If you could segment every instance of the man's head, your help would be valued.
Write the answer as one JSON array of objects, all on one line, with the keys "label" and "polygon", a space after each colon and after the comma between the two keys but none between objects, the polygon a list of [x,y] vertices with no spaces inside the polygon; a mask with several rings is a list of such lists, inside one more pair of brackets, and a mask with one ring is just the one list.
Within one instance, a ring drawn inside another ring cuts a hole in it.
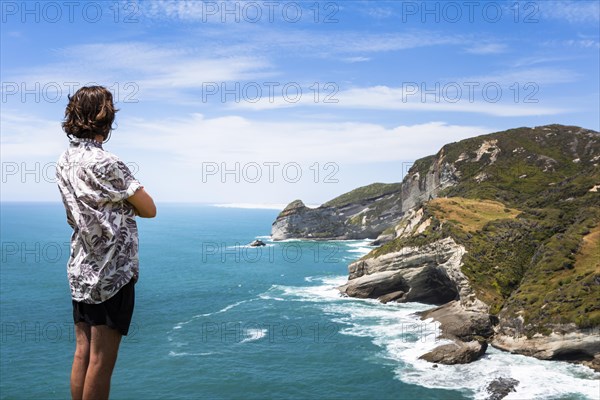
[{"label": "man's head", "polygon": [[111,131],[117,110],[114,106],[111,92],[104,87],[100,86],[89,86],[80,88],[73,96],[68,95],[69,101],[65,111],[65,119],[62,124],[63,129],[69,137],[74,136],[80,138],[95,138],[96,135],[102,135],[105,141]]}]

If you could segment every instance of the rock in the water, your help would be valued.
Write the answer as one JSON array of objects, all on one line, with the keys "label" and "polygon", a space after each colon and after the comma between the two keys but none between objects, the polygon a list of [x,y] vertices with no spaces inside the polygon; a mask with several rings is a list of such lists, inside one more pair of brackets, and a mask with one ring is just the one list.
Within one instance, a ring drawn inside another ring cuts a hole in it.
[{"label": "rock in the water", "polygon": [[486,389],[489,394],[488,400],[500,400],[507,396],[510,392],[514,392],[516,391],[515,387],[519,384],[519,381],[511,378],[506,378],[502,377],[493,380],[487,387]]},{"label": "rock in the water", "polygon": [[472,301],[467,309],[460,301],[452,301],[442,306],[420,313],[422,320],[431,318],[440,323],[441,337],[451,339],[453,343],[440,346],[420,357],[428,361],[449,364],[468,363],[476,360],[484,354],[487,348],[485,338],[489,338],[493,333],[486,307],[482,307],[482,302]]},{"label": "rock in the water", "polygon": [[476,302],[468,309],[462,306],[460,301],[452,301],[442,306],[419,313],[422,319],[426,319],[431,318],[440,323],[440,328],[444,335],[448,335],[455,336],[465,341],[475,340],[479,337],[487,338],[493,335],[493,331],[489,316],[485,307],[478,307]]},{"label": "rock in the water", "polygon": [[378,300],[379,300],[384,304],[391,301],[395,301],[402,298],[404,296],[404,292],[402,291],[395,291],[379,297]]},{"label": "rock in the water", "polygon": [[593,369],[597,372],[600,372],[600,353],[598,354],[596,354],[594,358],[591,360],[587,360],[582,362],[582,364],[588,367]]},{"label": "rock in the water", "polygon": [[442,345],[437,347],[433,350],[419,357],[419,358],[433,363],[444,364],[448,365],[469,363],[478,359],[484,354],[487,348],[487,343],[484,341],[478,342],[480,341],[463,342],[457,339],[455,339],[453,343]]},{"label": "rock in the water", "polygon": [[262,241],[258,239],[255,240],[248,245],[254,247],[266,246],[266,244]]}]

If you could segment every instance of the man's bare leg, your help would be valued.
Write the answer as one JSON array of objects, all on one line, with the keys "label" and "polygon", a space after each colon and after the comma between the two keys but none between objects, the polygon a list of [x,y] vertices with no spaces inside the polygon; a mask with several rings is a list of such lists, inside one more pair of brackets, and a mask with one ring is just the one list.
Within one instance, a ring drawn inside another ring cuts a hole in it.
[{"label": "man's bare leg", "polygon": [[117,358],[118,350],[122,335],[118,330],[110,328],[105,325],[91,326],[90,358],[84,385],[83,396],[84,400],[93,400],[108,399],[110,390],[110,383],[112,374]]},{"label": "man's bare leg", "polygon": [[75,330],[76,346],[72,368],[70,386],[71,384],[71,393],[72,399],[77,400],[82,399],[84,384],[89,361],[90,351],[90,338],[91,332],[90,325],[84,322],[75,323]]}]

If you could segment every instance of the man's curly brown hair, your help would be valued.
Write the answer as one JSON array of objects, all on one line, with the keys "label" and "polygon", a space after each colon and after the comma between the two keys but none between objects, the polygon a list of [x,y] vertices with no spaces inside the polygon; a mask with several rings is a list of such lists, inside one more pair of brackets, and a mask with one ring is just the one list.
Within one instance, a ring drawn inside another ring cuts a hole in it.
[{"label": "man's curly brown hair", "polygon": [[69,102],[65,111],[65,117],[62,126],[68,137],[74,136],[80,138],[95,138],[96,135],[102,135],[105,141],[111,131],[117,109],[114,107],[112,94],[109,90],[102,86],[90,86],[80,88],[73,96],[69,95]]}]

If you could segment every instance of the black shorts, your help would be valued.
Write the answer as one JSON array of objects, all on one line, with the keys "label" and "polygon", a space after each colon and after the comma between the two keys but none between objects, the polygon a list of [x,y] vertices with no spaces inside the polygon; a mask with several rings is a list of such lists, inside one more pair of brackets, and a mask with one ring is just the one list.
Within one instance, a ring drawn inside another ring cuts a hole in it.
[{"label": "black shorts", "polygon": [[90,325],[106,325],[111,328],[116,329],[123,335],[127,335],[132,317],[134,307],[135,293],[134,288],[135,284],[132,279],[129,283],[125,285],[111,298],[99,304],[89,304],[72,300],[73,306],[73,315],[74,323],[84,322]]}]

